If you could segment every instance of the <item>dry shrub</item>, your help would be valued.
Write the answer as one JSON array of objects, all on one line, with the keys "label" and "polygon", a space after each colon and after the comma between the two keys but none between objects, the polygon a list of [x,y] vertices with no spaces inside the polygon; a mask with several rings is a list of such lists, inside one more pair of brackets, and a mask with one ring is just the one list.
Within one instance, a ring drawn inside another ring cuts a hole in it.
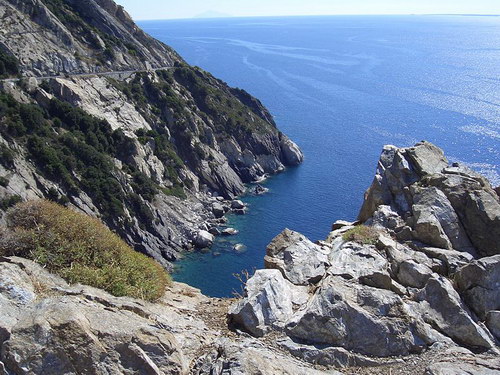
[{"label": "dry shrub", "polygon": [[164,293],[165,288],[171,281],[170,276],[156,261],[135,251],[97,219],[74,211],[49,201],[39,200],[17,204],[7,212],[7,227],[0,230],[0,255],[8,256],[15,255],[33,260],[72,283],[80,283],[100,288],[116,296],[129,296],[150,301],[158,300]]},{"label": "dry shrub", "polygon": [[350,241],[355,242],[366,245],[375,245],[377,242],[380,234],[375,228],[363,225],[359,225],[349,230],[342,236],[344,241]]}]

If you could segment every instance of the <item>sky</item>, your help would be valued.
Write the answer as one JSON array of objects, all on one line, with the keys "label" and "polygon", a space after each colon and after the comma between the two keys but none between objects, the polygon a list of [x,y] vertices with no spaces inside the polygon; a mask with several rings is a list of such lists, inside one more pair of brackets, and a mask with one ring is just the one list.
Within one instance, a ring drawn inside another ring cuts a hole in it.
[{"label": "sky", "polygon": [[213,12],[242,17],[253,16],[281,16],[314,15],[359,14],[500,14],[500,0],[174,0],[114,0],[119,4],[123,5],[135,20],[166,19],[191,18],[206,12]]}]

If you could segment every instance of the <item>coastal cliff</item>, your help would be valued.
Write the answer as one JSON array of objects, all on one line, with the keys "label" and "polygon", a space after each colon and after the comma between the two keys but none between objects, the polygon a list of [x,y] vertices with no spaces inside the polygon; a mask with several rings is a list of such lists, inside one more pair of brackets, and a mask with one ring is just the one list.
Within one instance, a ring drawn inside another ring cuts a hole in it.
[{"label": "coastal cliff", "polygon": [[[500,336],[500,253],[482,248],[482,224],[491,229],[489,239],[495,244],[500,212],[500,199],[487,180],[466,167],[448,164],[441,149],[424,141],[406,150],[388,146],[384,148],[374,182],[368,191],[357,223],[336,221],[327,239],[314,243],[299,233],[285,230],[268,245],[265,258],[266,269],[259,270],[246,282],[244,296],[238,299],[209,299],[185,284],[172,283],[159,300],[153,303],[127,297],[115,297],[101,290],[81,285],[71,285],[31,261],[13,256],[0,258],[0,374],[119,374],[317,374],[422,374],[431,375],[500,374],[499,340]],[[431,187],[433,192],[424,201],[419,194]],[[460,251],[448,243],[467,244]],[[461,217],[480,217],[482,221],[467,221]],[[467,205],[469,197],[478,197],[473,205]],[[399,197],[401,191],[406,192],[405,205]],[[424,240],[421,227],[428,229]]]},{"label": "coastal cliff", "polygon": [[300,149],[277,128],[270,114],[261,103],[243,90],[232,88],[199,68],[189,66],[175,51],[144,33],[132,20],[123,8],[110,0],[0,0],[0,86],[0,152],[0,197],[3,210],[21,200],[48,198],[101,219],[137,250],[151,256],[168,268],[181,252],[201,244],[196,239],[224,221],[219,212],[221,207],[227,213],[232,199],[245,192],[245,185],[301,163],[303,159]]}]

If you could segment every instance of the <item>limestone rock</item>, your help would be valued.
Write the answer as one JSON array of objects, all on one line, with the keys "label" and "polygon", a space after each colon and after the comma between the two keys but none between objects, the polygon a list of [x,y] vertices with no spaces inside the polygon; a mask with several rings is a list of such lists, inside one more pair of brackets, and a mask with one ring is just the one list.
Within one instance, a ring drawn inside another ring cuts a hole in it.
[{"label": "limestone rock", "polygon": [[486,316],[486,325],[491,333],[495,336],[498,341],[500,341],[500,311],[489,311],[487,315]]},{"label": "limestone rock", "polygon": [[375,356],[382,356],[401,355],[420,351],[426,346],[424,338],[420,336],[416,325],[403,323],[405,306],[402,300],[395,294],[389,291],[363,286],[347,281],[340,277],[329,277],[323,281],[321,286],[312,298],[305,309],[296,313],[286,326],[286,331],[289,336],[307,343],[323,344],[331,346],[339,346],[356,353]]},{"label": "limestone rock", "polygon": [[424,289],[419,292],[417,298],[421,303],[422,310],[425,321],[431,324],[443,333],[464,346],[480,348],[486,350],[493,348],[494,344],[489,337],[486,331],[477,324],[471,316],[468,309],[463,303],[459,295],[448,280],[442,277],[431,276]]},{"label": "limestone rock", "polygon": [[480,319],[484,320],[488,312],[492,310],[500,310],[500,255],[496,255],[491,257],[476,260],[469,264],[459,269],[455,275],[455,281],[465,300],[469,307],[478,315]]},{"label": "limestone rock", "polygon": [[206,231],[202,230],[195,235],[193,242],[198,248],[208,248],[212,246],[214,239],[214,235]]},{"label": "limestone rock", "polygon": [[275,269],[280,270],[286,279],[296,285],[306,285],[317,282],[324,276],[328,262],[327,253],[319,246],[313,243],[299,233],[285,229],[282,233],[275,238],[268,246],[266,250],[265,263],[266,268]]},{"label": "limestone rock", "polygon": [[302,290],[296,287],[282,276],[281,272],[277,270],[257,270],[253,277],[248,280],[245,287],[245,298],[231,308],[229,315],[230,320],[235,326],[240,327],[258,337],[262,336],[273,328],[281,329],[286,321],[290,318],[294,310],[294,303],[299,304],[305,301],[300,294],[304,294]]}]

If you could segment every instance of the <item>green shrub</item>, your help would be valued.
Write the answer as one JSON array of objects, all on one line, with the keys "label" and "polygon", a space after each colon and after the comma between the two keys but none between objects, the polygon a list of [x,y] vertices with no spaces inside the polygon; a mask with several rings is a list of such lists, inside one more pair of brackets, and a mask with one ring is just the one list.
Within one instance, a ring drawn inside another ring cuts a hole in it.
[{"label": "green shrub", "polygon": [[116,296],[129,296],[154,302],[163,295],[165,287],[171,282],[168,274],[156,261],[135,251],[97,219],[76,212],[49,201],[39,200],[18,204],[7,212],[7,227],[0,232],[0,256],[19,256],[33,260],[72,283],[80,283],[103,289]]},{"label": "green shrub", "polygon": [[343,241],[349,241],[356,242],[361,244],[370,245],[375,245],[377,242],[379,236],[379,232],[375,229],[373,227],[369,227],[364,225],[360,225],[349,230],[343,234]]},{"label": "green shrub", "polygon": [[15,57],[10,55],[6,53],[0,49],[0,78],[5,78],[10,76],[14,76],[18,74],[19,74],[19,68],[18,61]]},{"label": "green shrub", "polygon": [[19,195],[10,195],[12,196],[7,196],[0,200],[0,209],[4,211],[5,211],[11,207],[12,207],[23,200],[22,199]]}]

